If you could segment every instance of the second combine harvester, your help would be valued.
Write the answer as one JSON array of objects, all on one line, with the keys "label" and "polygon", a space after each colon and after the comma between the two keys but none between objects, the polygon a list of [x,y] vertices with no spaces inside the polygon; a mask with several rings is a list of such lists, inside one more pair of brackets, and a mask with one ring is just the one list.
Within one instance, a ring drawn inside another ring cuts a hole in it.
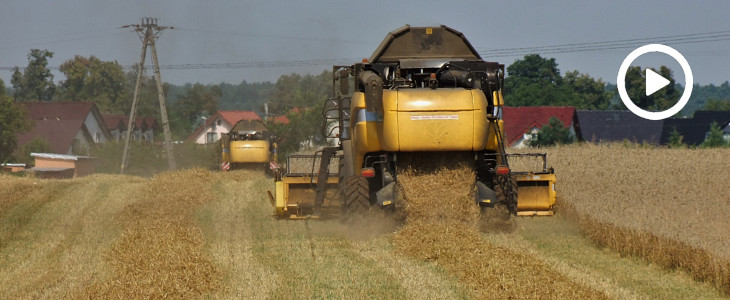
[{"label": "second combine harvester", "polygon": [[[318,167],[313,163],[310,172],[296,173],[290,169],[291,161],[287,163],[287,171],[277,175],[275,193],[269,195],[278,217],[300,218],[336,212],[346,219],[378,206],[384,209],[396,207],[399,160],[423,157],[456,156],[465,158],[475,171],[475,204],[484,207],[504,206],[513,215],[552,215],[556,199],[555,176],[547,167],[545,154],[518,154],[542,158],[542,167],[536,171],[515,173],[509,169],[509,156],[505,151],[502,112],[503,101],[504,65],[483,60],[462,33],[446,26],[434,27],[412,27],[407,25],[388,34],[370,58],[352,66],[333,66],[333,98],[328,99],[324,107],[325,135],[338,140],[338,146],[324,148],[314,155],[320,163]],[[332,158],[339,159],[338,170],[332,172]]]}]

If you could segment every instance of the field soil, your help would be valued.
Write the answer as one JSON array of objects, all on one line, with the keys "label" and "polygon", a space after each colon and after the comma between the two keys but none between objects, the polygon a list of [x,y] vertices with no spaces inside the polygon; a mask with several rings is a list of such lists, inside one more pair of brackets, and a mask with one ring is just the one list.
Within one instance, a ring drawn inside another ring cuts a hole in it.
[{"label": "field soil", "polygon": [[545,149],[558,175],[560,204],[556,217],[510,218],[484,232],[476,206],[468,205],[471,171],[456,164],[429,171],[407,170],[401,174],[404,206],[395,218],[377,215],[354,226],[335,220],[276,220],[265,192],[273,188],[273,180],[260,171],[243,170],[224,173],[195,169],[167,172],[148,178],[102,174],[71,180],[50,180],[0,175],[0,284],[0,295],[13,299],[57,298],[286,298],[461,299],[466,298],[723,299],[722,286],[683,267],[669,267],[613,246],[600,238],[611,233],[587,226],[607,223],[610,230],[646,234],[700,249],[719,263],[727,254],[727,205],[727,175],[709,168],[728,164],[727,150],[668,150],[586,145]]}]

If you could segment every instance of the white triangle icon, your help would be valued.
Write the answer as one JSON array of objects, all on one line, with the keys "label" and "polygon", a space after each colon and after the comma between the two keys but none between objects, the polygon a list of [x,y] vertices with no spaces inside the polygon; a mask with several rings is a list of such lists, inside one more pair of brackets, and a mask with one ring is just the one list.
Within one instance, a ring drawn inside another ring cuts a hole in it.
[{"label": "white triangle icon", "polygon": [[671,83],[670,81],[660,75],[647,67],[646,72],[646,79],[645,77],[646,85],[646,96],[649,96]]}]

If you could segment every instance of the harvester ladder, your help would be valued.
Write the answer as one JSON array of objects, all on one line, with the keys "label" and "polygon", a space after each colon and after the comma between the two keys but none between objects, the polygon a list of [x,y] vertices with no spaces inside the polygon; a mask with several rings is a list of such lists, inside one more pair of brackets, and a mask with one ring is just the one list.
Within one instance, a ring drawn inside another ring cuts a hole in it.
[{"label": "harvester ladder", "polygon": [[319,171],[317,175],[317,181],[315,199],[313,212],[315,216],[321,215],[321,208],[324,201],[326,195],[328,174],[329,172],[329,167],[331,159],[336,153],[339,147],[326,147],[321,150],[317,152],[321,152],[320,163]]}]

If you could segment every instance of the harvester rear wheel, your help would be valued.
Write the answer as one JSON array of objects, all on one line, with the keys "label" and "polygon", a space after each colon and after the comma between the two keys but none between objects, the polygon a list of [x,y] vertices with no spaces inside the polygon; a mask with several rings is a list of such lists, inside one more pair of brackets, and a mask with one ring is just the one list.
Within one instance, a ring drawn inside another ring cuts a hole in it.
[{"label": "harvester rear wheel", "polygon": [[369,195],[370,197],[369,188],[369,183],[365,177],[355,175],[353,176],[346,177],[344,183],[344,203],[342,212],[344,221],[351,221],[358,218],[363,217],[370,207]]}]

